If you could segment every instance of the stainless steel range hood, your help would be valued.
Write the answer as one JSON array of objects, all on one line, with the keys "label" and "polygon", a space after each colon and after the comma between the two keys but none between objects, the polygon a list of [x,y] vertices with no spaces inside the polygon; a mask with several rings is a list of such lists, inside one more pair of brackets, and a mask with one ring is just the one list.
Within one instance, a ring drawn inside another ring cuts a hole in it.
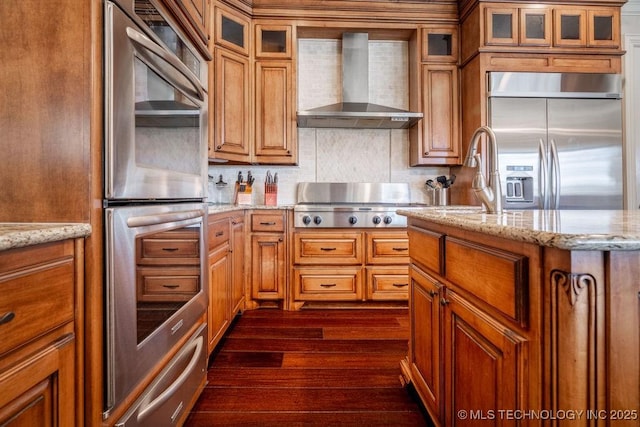
[{"label": "stainless steel range hood", "polygon": [[368,78],[368,33],[344,33],[342,41],[343,72],[342,79],[343,90],[342,94],[343,102],[304,111],[298,111],[297,116],[298,127],[305,128],[314,128],[399,129],[412,127],[423,117],[422,113],[412,112],[390,107],[374,104],[368,102],[369,83]]}]

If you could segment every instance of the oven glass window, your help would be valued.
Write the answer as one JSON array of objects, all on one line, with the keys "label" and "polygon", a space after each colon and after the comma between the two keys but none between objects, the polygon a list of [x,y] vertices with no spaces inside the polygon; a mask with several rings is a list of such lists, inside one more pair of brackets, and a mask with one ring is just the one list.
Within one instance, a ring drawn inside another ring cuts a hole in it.
[{"label": "oven glass window", "polygon": [[182,228],[143,235],[136,237],[136,311],[137,343],[139,344],[150,335],[183,306],[200,292],[202,285],[200,279],[200,226],[191,226]]},{"label": "oven glass window", "polygon": [[200,108],[178,89],[170,84],[139,58],[135,58],[135,92],[136,96],[135,111],[135,150],[136,162],[139,166],[143,166],[199,175],[201,170],[200,157]]},{"label": "oven glass window", "polygon": [[143,20],[150,30],[154,32],[177,57],[202,81],[202,76],[200,72],[201,65],[199,60],[167,21],[149,0],[135,0],[135,12],[137,16]]}]

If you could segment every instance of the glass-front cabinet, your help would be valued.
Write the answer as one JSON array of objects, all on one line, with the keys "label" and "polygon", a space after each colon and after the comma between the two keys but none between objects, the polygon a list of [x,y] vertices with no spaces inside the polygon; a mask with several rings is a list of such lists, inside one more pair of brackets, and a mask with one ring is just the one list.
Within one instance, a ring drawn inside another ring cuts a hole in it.
[{"label": "glass-front cabinet", "polygon": [[271,25],[257,24],[255,27],[256,41],[255,39],[256,53],[256,58],[291,58],[292,52],[292,26],[288,25]]},{"label": "glass-front cabinet", "polygon": [[232,50],[245,56],[249,56],[250,49],[249,42],[249,34],[250,24],[247,18],[231,11],[217,6],[215,13],[215,43]]},{"label": "glass-front cabinet", "polygon": [[485,38],[484,43],[488,46],[518,46],[572,48],[619,48],[620,18],[619,8],[613,7],[594,8],[585,6],[568,6],[530,5],[503,3],[485,5],[484,13]]},{"label": "glass-front cabinet", "polygon": [[458,33],[457,26],[444,26],[440,27],[428,27],[422,28],[422,62],[457,62],[459,57],[458,52]]}]

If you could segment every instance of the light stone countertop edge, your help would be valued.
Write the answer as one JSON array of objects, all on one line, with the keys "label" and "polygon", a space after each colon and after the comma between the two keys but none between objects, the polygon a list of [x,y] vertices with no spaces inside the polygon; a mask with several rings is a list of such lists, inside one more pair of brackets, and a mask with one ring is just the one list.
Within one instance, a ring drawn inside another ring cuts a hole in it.
[{"label": "light stone countertop edge", "polygon": [[622,251],[640,250],[640,211],[534,211],[508,211],[501,214],[489,214],[479,211],[456,212],[456,208],[413,208],[411,209],[399,209],[396,213],[412,218],[421,219],[443,225],[456,227],[464,230],[478,232],[497,237],[565,250]]},{"label": "light stone countertop edge", "polygon": [[0,223],[0,251],[31,246],[73,238],[83,238],[89,236],[92,231],[91,225],[86,223],[17,223]]}]

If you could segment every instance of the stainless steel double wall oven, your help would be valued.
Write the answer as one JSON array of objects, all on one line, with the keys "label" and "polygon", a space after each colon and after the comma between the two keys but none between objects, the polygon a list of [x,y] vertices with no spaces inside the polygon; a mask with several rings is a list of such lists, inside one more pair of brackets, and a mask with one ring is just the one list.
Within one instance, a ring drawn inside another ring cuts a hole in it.
[{"label": "stainless steel double wall oven", "polygon": [[[120,0],[115,2],[105,1],[105,143],[104,160],[105,264],[105,419],[143,383],[148,385],[144,392],[117,421],[115,425],[171,425],[181,419],[189,400],[206,379],[206,324],[198,326],[198,321],[206,310],[206,251],[204,238],[206,225],[207,127],[207,65],[159,2],[152,0]],[[173,356],[154,378],[149,378],[169,355]]]}]

